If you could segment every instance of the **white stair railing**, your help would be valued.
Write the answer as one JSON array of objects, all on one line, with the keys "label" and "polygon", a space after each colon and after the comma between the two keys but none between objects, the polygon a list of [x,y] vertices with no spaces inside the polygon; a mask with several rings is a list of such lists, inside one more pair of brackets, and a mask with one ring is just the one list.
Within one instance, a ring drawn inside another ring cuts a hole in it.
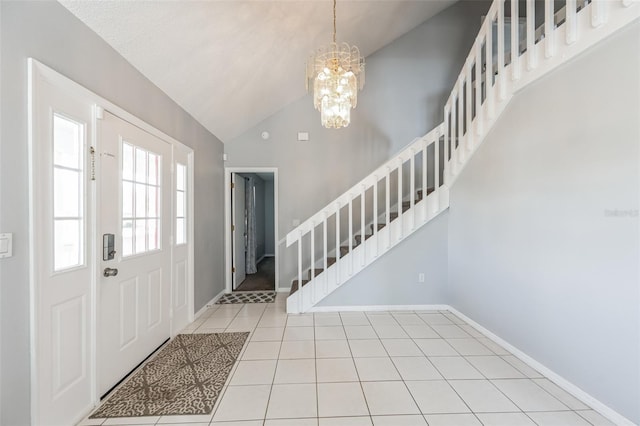
[{"label": "white stair railing", "polygon": [[[444,121],[423,137],[415,140],[399,153],[289,233],[286,238],[287,247],[297,243],[297,290],[287,299],[287,311],[293,313],[306,311],[368,265],[449,206],[449,189],[515,93],[549,72],[640,17],[640,3],[636,0],[544,0],[543,23],[535,22],[535,0],[527,0],[525,10],[519,11],[519,0],[494,0],[490,8],[444,108]],[[334,228],[334,245],[329,246],[329,222]],[[343,209],[347,214],[347,224],[341,224]],[[504,16],[507,3],[510,7],[510,16]],[[354,234],[354,221],[360,225]],[[422,192],[422,197],[417,196],[418,187]],[[321,228],[321,238],[315,238]],[[510,35],[507,47],[506,34]],[[378,200],[383,193],[384,201]]]}]

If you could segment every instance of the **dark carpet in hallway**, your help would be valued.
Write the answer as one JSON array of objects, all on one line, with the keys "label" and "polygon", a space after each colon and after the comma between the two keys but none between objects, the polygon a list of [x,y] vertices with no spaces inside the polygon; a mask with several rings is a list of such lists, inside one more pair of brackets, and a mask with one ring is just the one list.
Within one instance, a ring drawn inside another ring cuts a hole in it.
[{"label": "dark carpet in hallway", "polygon": [[275,290],[275,257],[266,257],[257,264],[257,272],[254,274],[247,274],[245,280],[237,287],[235,291],[252,291],[271,290]]}]

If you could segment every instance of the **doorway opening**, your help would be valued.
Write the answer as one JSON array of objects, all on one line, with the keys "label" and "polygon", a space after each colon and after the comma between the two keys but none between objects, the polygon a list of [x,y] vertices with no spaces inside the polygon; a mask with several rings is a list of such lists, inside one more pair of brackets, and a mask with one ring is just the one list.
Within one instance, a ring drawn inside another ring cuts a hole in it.
[{"label": "doorway opening", "polygon": [[277,169],[227,169],[226,176],[229,182],[227,198],[227,263],[228,268],[226,292],[261,291],[272,291],[277,290],[278,275],[277,248]]}]

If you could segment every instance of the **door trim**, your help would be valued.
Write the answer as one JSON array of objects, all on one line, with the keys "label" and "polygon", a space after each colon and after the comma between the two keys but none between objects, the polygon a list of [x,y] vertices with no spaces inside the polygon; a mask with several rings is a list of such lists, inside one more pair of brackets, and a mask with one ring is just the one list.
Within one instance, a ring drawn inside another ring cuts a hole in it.
[{"label": "door trim", "polygon": [[[96,122],[103,109],[160,139],[170,144],[172,148],[179,147],[189,152],[188,177],[191,183],[188,189],[189,209],[187,214],[189,238],[187,243],[189,256],[188,269],[189,319],[194,319],[194,220],[193,149],[185,145],[113,103],[105,99],[33,58],[27,58],[28,97],[27,106],[29,200],[28,238],[29,274],[30,362],[30,391],[31,401],[30,408],[32,422],[41,418],[40,407],[38,398],[39,380],[37,365],[39,349],[37,345],[38,337],[38,292],[41,284],[38,280],[38,273],[35,259],[40,255],[36,252],[35,219],[34,211],[37,205],[36,195],[34,191],[35,177],[39,171],[34,169],[34,152],[42,143],[34,138],[37,122],[36,109],[39,95],[38,88],[40,82],[44,81],[66,91],[70,97],[84,99],[93,106],[92,117],[92,132],[88,137],[88,145],[98,149]],[[98,304],[96,286],[98,279],[98,261],[95,252],[90,263],[92,269],[91,298],[89,303],[90,317],[89,366],[89,373],[92,384],[91,391],[92,406],[85,412],[72,414],[74,424],[83,419],[98,404],[97,379],[97,308]],[[100,225],[97,221],[97,190],[92,190],[88,198],[92,213],[93,229],[88,229],[87,240],[93,253],[100,243],[96,234]],[[171,274],[173,280],[173,270]]]},{"label": "door trim", "polygon": [[225,167],[224,191],[225,205],[225,211],[224,216],[225,224],[224,228],[225,252],[225,293],[232,293],[232,255],[231,226],[232,222],[231,213],[232,212],[230,186],[232,173],[273,173],[274,177],[274,248],[276,261],[275,264],[275,292],[289,291],[289,288],[279,288],[279,261],[280,257],[279,250],[279,238],[278,219],[279,203],[278,199],[279,195],[278,168],[262,167]]}]

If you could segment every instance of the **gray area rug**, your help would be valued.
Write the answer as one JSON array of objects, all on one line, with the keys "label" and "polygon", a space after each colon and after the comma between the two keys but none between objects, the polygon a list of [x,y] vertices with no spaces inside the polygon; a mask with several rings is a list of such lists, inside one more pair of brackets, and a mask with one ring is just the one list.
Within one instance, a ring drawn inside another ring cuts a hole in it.
[{"label": "gray area rug", "polygon": [[274,303],[276,296],[276,291],[261,291],[259,292],[237,292],[223,295],[215,304],[232,304],[255,303]]},{"label": "gray area rug", "polygon": [[227,378],[249,334],[247,331],[237,333],[189,334],[179,334],[153,358],[139,369],[108,397],[89,418],[96,418],[179,415],[189,415],[210,414]]}]

